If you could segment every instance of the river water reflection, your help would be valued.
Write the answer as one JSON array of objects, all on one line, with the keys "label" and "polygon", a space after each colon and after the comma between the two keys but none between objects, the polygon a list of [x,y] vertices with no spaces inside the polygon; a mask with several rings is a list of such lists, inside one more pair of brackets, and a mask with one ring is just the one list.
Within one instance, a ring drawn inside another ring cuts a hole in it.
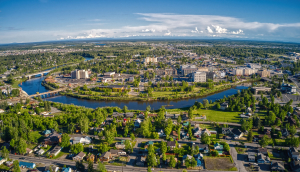
[{"label": "river water reflection", "polygon": [[121,108],[126,105],[129,108],[127,109],[145,110],[148,105],[150,105],[152,109],[156,110],[157,109],[164,105],[168,105],[165,107],[168,109],[189,107],[193,105],[195,101],[201,102],[205,99],[214,101],[218,99],[222,98],[225,96],[227,97],[231,95],[236,94],[238,90],[245,89],[249,87],[240,86],[237,86],[237,87],[218,93],[204,97],[200,98],[195,98],[185,99],[170,101],[152,101],[148,102],[140,101],[98,101],[92,100],[78,99],[73,97],[65,96],[59,96],[55,97],[45,98],[45,100],[56,102],[64,103],[67,104],[71,104],[88,107],[89,108],[93,108],[109,106],[117,106]]}]

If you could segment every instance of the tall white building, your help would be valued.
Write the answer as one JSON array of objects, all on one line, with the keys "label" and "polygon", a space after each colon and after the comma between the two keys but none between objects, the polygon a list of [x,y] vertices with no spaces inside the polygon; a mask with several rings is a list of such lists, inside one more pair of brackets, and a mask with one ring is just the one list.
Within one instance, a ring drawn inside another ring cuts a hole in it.
[{"label": "tall white building", "polygon": [[74,79],[85,79],[89,78],[89,71],[84,70],[80,70],[76,69],[76,70],[71,72],[71,78]]},{"label": "tall white building", "polygon": [[192,78],[193,82],[206,82],[206,72],[201,71],[197,71],[193,73],[192,74]]}]

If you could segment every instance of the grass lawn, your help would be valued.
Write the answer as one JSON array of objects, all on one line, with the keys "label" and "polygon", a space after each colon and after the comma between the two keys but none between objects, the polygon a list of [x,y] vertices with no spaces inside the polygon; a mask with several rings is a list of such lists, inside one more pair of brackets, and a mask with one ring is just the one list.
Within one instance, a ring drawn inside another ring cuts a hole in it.
[{"label": "grass lawn", "polygon": [[229,157],[204,157],[204,161],[206,169],[209,170],[226,171],[237,171],[237,169],[231,161]]},{"label": "grass lawn", "polygon": [[219,110],[206,110],[200,109],[198,110],[194,110],[194,114],[205,115],[206,115],[206,119],[207,121],[220,122],[231,122],[238,123],[243,118],[240,118],[239,114],[241,114],[241,112],[231,112]]},{"label": "grass lawn", "polygon": [[247,149],[245,148],[239,147],[241,146],[236,146],[235,148],[238,154],[244,154]]},{"label": "grass lawn", "polygon": [[1,166],[0,164],[0,168],[1,172],[2,170],[9,171],[10,169],[10,167],[5,166],[7,165],[2,164]]}]

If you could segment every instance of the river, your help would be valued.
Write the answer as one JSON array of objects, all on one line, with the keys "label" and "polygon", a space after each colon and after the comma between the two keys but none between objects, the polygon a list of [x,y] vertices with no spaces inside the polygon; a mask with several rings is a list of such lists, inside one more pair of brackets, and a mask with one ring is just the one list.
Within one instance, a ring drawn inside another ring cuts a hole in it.
[{"label": "river", "polygon": [[[148,105],[150,105],[152,109],[156,110],[160,108],[164,105],[168,109],[189,107],[193,105],[195,101],[201,102],[205,99],[214,101],[221,98],[225,96],[227,97],[231,95],[236,94],[238,90],[245,89],[249,87],[241,86],[237,86],[237,87],[226,90],[218,93],[200,98],[195,98],[185,99],[170,101],[152,101],[148,102],[140,101],[98,101],[92,100],[78,99],[73,97],[65,96],[59,96],[47,98],[43,99],[45,100],[62,103],[67,104],[72,104],[80,106],[84,106],[88,108],[93,108],[109,106],[117,106],[122,108],[126,105],[130,109],[141,110],[145,110]],[[46,76],[40,77],[30,79],[22,83],[22,85],[18,85],[29,95],[33,95],[37,92],[41,93],[49,91],[43,86],[41,84],[45,77]],[[85,57],[87,61],[88,60],[94,59],[89,57]]]},{"label": "river", "polygon": [[[152,101],[148,102],[140,101],[96,101],[92,100],[78,99],[73,97],[65,96],[59,96],[47,98],[43,99],[50,101],[63,103],[67,104],[71,104],[88,107],[89,108],[93,108],[109,106],[117,106],[122,108],[126,105],[128,109],[132,109],[145,110],[148,105],[150,105],[152,109],[156,110],[157,109],[164,105],[168,105],[166,107],[167,109],[178,108],[183,108],[188,107],[193,105],[195,101],[201,102],[205,99],[214,101],[221,98],[225,96],[229,96],[237,93],[238,90],[249,88],[242,86],[238,86],[215,94],[200,98],[195,98],[185,99],[170,101]],[[40,84],[44,80],[45,76],[41,77],[35,78],[25,81],[20,87],[29,95],[36,94],[36,92],[43,93],[49,91],[45,87]]]}]

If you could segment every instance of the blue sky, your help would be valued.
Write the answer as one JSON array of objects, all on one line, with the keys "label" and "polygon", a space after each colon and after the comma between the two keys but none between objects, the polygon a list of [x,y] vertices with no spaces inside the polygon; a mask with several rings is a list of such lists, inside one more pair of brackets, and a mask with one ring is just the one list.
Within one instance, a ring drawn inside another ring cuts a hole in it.
[{"label": "blue sky", "polygon": [[260,40],[268,40],[300,42],[300,0],[275,0],[212,0],[208,1],[194,0],[162,0],[130,0],[126,1],[122,0],[18,0],[0,0],[0,43],[27,42],[35,42],[53,40],[84,39],[91,38],[124,38],[128,37],[132,38],[167,37],[178,37],[203,38],[207,39],[212,38],[220,38]]}]

